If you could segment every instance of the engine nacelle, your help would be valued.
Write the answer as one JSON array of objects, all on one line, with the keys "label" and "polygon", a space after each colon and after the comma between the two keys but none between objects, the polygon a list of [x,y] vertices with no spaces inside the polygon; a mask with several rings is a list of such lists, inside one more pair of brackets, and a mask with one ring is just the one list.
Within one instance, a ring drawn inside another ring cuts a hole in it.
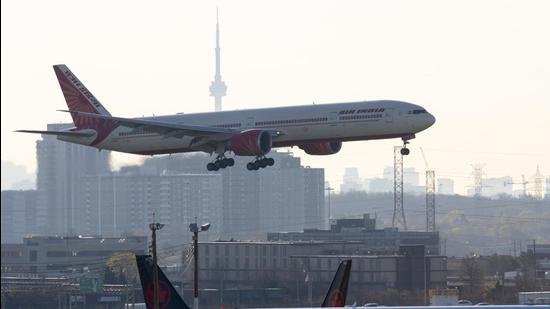
[{"label": "engine nacelle", "polygon": [[339,152],[342,146],[342,142],[323,142],[319,143],[310,143],[298,145],[298,147],[306,152],[307,154],[312,155],[328,155],[335,154]]},{"label": "engine nacelle", "polygon": [[267,131],[254,129],[243,131],[232,136],[229,141],[229,147],[236,155],[243,156],[259,156],[264,155],[270,152],[272,145],[272,139],[271,134]]}]

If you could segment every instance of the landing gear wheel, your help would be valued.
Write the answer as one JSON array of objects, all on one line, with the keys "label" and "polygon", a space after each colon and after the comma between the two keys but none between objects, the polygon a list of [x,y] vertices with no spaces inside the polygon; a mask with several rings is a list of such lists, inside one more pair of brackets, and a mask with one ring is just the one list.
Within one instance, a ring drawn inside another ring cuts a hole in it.
[{"label": "landing gear wheel", "polygon": [[232,158],[226,159],[227,161],[227,166],[231,167],[234,166],[235,162],[236,161]]},{"label": "landing gear wheel", "polygon": [[227,159],[224,159],[217,161],[218,164],[221,169],[222,169],[226,168],[228,164]]},{"label": "landing gear wheel", "polygon": [[409,155],[410,151],[408,148],[402,148],[400,151],[401,155]]},{"label": "landing gear wheel", "polygon": [[246,167],[248,167],[246,168],[250,171],[255,170],[254,165],[252,162],[249,162]]},{"label": "landing gear wheel", "polygon": [[208,163],[207,165],[207,169],[208,171],[212,171],[216,170],[216,167],[214,163]]},{"label": "landing gear wheel", "polygon": [[273,166],[275,162],[276,161],[272,158],[267,158],[267,165],[269,166]]},{"label": "landing gear wheel", "polygon": [[268,159],[264,158],[260,160],[258,160],[256,164],[261,168],[264,168],[268,166],[267,160]]}]

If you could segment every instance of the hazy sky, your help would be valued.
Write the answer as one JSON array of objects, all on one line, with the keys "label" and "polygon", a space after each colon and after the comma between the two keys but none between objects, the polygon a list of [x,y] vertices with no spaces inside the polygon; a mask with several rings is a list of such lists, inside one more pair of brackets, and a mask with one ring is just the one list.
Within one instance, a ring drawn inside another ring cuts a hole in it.
[{"label": "hazy sky", "polygon": [[[216,5],[220,11],[222,62],[222,76],[228,87],[228,94],[223,101],[223,109],[237,109],[373,99],[396,99],[421,104],[437,117],[436,124],[413,140],[405,165],[425,170],[419,147],[423,147],[430,165],[439,177],[454,177],[460,193],[471,183],[471,163],[486,163],[486,177],[531,175],[539,163],[543,174],[550,175],[550,1],[172,1],[10,1],[2,1],[1,112],[1,158],[36,169],[35,140],[40,136],[12,133],[17,129],[45,129],[46,123],[70,121],[70,116],[55,110],[67,108],[51,65],[67,64],[112,114],[125,117],[182,112],[213,111],[214,104],[208,90],[214,74],[214,49]],[[380,177],[383,167],[393,163],[393,145],[400,145],[400,140],[345,143],[340,154],[324,157],[303,156],[304,165],[326,168],[327,180],[336,186],[340,183],[345,167],[357,166],[362,177]],[[114,155],[116,165],[136,162],[140,157],[129,155]]]}]

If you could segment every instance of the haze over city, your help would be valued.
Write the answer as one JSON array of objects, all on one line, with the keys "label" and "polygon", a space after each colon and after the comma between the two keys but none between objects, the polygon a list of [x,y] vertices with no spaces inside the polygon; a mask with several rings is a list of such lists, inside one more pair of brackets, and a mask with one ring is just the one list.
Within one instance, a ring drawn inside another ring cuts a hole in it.
[{"label": "haze over city", "polygon": [[493,304],[490,308],[527,309],[531,305],[550,304],[550,8],[550,1],[499,1],[379,0],[357,1],[131,1],[2,1],[1,108],[1,308],[9,308],[276,308],[417,306],[422,309]]},{"label": "haze over city", "polygon": [[[538,163],[544,176],[550,174],[550,145],[547,141],[550,94],[550,42],[544,39],[550,27],[547,1],[491,1],[477,2],[403,1],[297,2],[258,3],[251,1],[216,2],[167,2],[157,6],[132,1],[81,3],[58,1],[52,3],[4,1],[2,7],[2,160],[25,166],[30,173],[36,169],[35,142],[38,136],[13,133],[20,128],[44,129],[47,123],[71,121],[69,115],[55,111],[66,107],[50,65],[66,63],[113,115],[127,117],[212,111],[214,105],[207,89],[214,75],[214,23],[218,6],[221,31],[222,75],[229,88],[223,100],[223,110],[381,99],[397,99],[421,104],[437,117],[437,124],[411,141],[411,154],[404,164],[422,171],[425,167],[418,147],[423,147],[431,167],[439,177],[455,178],[458,193],[464,193],[472,185],[471,164],[484,162],[486,177],[533,175]],[[363,178],[380,176],[384,167],[393,163],[393,146],[401,143],[396,140],[345,143],[339,155],[323,157],[306,156],[295,147],[292,151],[301,156],[303,164],[325,168],[327,181],[337,188],[347,167],[357,167]],[[140,156],[113,154],[114,168],[142,160]]]}]

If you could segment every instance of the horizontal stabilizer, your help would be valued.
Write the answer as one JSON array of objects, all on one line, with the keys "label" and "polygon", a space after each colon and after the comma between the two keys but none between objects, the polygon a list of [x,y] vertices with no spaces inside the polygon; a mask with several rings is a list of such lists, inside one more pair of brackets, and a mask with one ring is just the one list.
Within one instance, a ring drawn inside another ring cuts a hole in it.
[{"label": "horizontal stabilizer", "polygon": [[48,135],[63,136],[84,137],[89,137],[94,136],[95,132],[90,130],[82,131],[52,131],[30,130],[16,130],[15,132],[27,133],[31,133]]}]

